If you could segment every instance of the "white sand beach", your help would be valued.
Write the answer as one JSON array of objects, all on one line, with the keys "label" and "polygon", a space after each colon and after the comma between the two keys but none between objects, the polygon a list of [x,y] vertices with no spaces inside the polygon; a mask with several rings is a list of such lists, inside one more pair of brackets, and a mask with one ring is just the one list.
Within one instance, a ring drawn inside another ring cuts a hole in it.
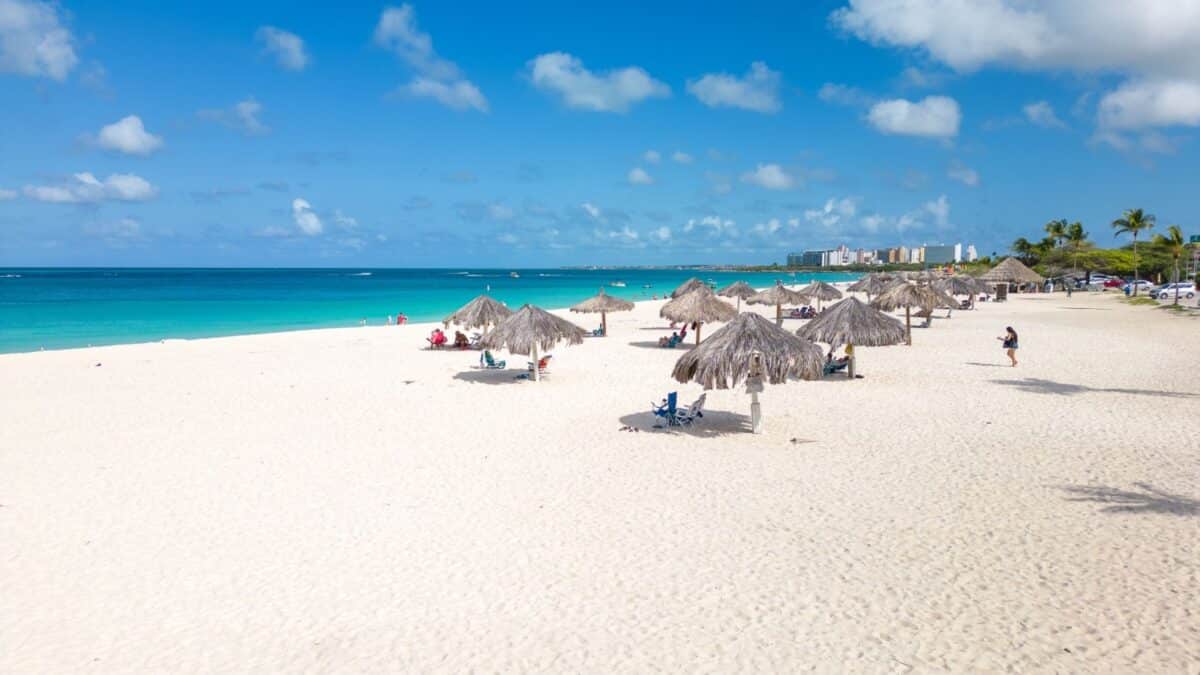
[{"label": "white sand beach", "polygon": [[[526,358],[508,355],[510,372],[474,370],[478,352],[422,351],[429,325],[323,330],[0,356],[0,672],[800,672],[1200,672],[1200,442],[1199,319],[1079,293],[1014,297],[914,330],[914,346],[858,349],[859,381],[838,377],[766,388],[764,435],[747,434],[749,398],[741,389],[709,392],[705,419],[684,430],[655,430],[649,405],[675,389],[686,404],[702,392],[668,377],[682,350],[660,350],[654,341],[669,333],[654,301],[608,317],[610,336],[555,350],[551,376],[540,384],[512,379]],[[1021,334],[1020,367],[1010,368],[996,338],[1010,324]],[[600,318],[560,313],[588,329]]]}]

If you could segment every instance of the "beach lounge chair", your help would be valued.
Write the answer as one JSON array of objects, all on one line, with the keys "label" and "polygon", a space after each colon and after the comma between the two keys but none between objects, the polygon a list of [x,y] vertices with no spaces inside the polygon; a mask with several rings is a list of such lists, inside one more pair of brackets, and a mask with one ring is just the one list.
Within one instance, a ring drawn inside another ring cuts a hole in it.
[{"label": "beach lounge chair", "polygon": [[486,369],[502,369],[506,368],[506,361],[502,360],[495,360],[490,351],[485,350],[481,355],[480,362],[480,367]]},{"label": "beach lounge chair", "polygon": [[677,411],[677,418],[680,424],[690,424],[696,420],[703,417],[703,409],[706,402],[706,393],[702,393],[694,403],[686,408]]},{"label": "beach lounge chair", "polygon": [[847,360],[834,361],[829,361],[824,364],[823,374],[828,375],[847,369],[849,361]]},{"label": "beach lounge chair", "polygon": [[590,334],[594,337],[604,337],[605,335],[602,327],[593,330]]},{"label": "beach lounge chair", "polygon": [[677,407],[677,392],[670,392],[660,405],[652,404],[652,411],[656,418],[661,418],[661,421],[656,420],[655,427],[661,427],[663,421],[668,426],[677,426],[681,424]]},{"label": "beach lounge chair", "polygon": [[[543,375],[548,373],[548,365],[552,356],[550,353],[540,358],[536,366],[539,374]],[[533,362],[527,362],[528,370],[532,372],[535,365]]]}]

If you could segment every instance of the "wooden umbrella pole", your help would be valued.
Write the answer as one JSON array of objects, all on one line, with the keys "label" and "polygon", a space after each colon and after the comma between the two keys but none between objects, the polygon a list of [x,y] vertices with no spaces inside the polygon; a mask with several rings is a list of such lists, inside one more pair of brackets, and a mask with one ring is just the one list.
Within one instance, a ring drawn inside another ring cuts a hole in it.
[{"label": "wooden umbrella pole", "polygon": [[906,313],[906,346],[912,346],[911,335],[911,325],[910,310],[910,306],[906,305],[905,307]]},{"label": "wooden umbrella pole", "polygon": [[695,344],[698,345],[700,344],[701,334],[702,322],[696,322],[696,340]]},{"label": "wooden umbrella pole", "polygon": [[601,311],[602,319],[602,336],[607,337],[606,312]]}]

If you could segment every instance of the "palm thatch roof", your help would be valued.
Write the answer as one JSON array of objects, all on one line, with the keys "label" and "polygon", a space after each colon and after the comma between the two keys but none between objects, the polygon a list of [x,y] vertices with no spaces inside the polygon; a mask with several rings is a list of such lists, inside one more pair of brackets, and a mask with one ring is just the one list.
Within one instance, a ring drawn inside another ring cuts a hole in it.
[{"label": "palm thatch roof", "polygon": [[800,304],[807,303],[809,298],[806,294],[788,289],[779,282],[776,285],[763,291],[759,292],[747,299],[747,304],[758,304],[780,306],[786,304]]},{"label": "palm thatch roof", "polygon": [[691,291],[679,296],[665,304],[660,310],[660,316],[672,321],[683,322],[711,322],[728,321],[738,314],[737,310],[732,306],[716,297],[710,288],[702,284]]},{"label": "palm thatch roof", "polygon": [[823,355],[819,347],[780,328],[756,313],[743,313],[712,334],[704,343],[685,354],[676,363],[671,375],[679,382],[697,381],[706,389],[726,389],[737,386],[750,374],[753,355],[759,354],[763,377],[771,384],[783,384],[790,376],[805,379],[820,379],[823,374]]},{"label": "palm thatch roof", "polygon": [[894,345],[905,341],[905,327],[900,321],[851,296],[831,306],[804,326],[797,330],[797,336],[816,342],[821,342],[832,345],[849,344],[865,346],[881,346]]},{"label": "palm thatch roof", "polygon": [[866,275],[853,284],[848,287],[848,291],[859,292],[864,292],[869,295],[876,295],[882,292],[892,282],[893,278],[891,275],[880,273],[872,273]]},{"label": "palm thatch roof", "polygon": [[815,280],[799,291],[804,295],[824,301],[843,298],[843,293],[832,285],[822,281]]},{"label": "palm thatch roof", "polygon": [[944,293],[940,296],[927,286],[903,282],[891,286],[870,302],[872,306],[885,311],[891,311],[900,307],[919,307],[923,309],[930,309],[944,305]]},{"label": "palm thatch roof", "polygon": [[673,291],[670,295],[671,298],[677,298],[699,287],[708,288],[707,284],[698,278],[694,277],[687,280]]},{"label": "palm thatch roof", "polygon": [[468,329],[484,327],[499,323],[513,314],[513,311],[506,306],[486,295],[480,295],[444,319],[443,323],[447,327],[452,324],[460,325]]},{"label": "palm thatch roof", "polygon": [[1042,283],[1045,279],[1015,258],[1009,257],[1004,260],[993,268],[979,277],[980,280],[991,283]]},{"label": "palm thatch roof", "polygon": [[745,281],[737,281],[717,291],[717,296],[728,297],[735,297],[744,300],[750,298],[758,292]]},{"label": "palm thatch roof", "polygon": [[481,340],[481,346],[486,349],[504,349],[515,354],[531,354],[535,345],[546,351],[563,340],[572,345],[581,343],[586,331],[572,323],[535,306],[527,304],[511,316],[503,321]]},{"label": "palm thatch roof", "polygon": [[626,300],[608,295],[602,287],[598,294],[571,307],[569,311],[583,313],[611,312],[622,311],[629,311],[635,308],[634,303]]},{"label": "palm thatch roof", "polygon": [[978,291],[978,287],[974,278],[964,275],[956,275],[938,281],[933,284],[934,288],[953,295],[971,295]]}]

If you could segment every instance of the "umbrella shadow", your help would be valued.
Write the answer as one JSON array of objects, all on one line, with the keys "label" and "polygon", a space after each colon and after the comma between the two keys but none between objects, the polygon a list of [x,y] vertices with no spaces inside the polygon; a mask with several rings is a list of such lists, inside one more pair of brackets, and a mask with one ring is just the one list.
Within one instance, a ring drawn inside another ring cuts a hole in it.
[{"label": "umbrella shadow", "polygon": [[1145,483],[1133,483],[1136,489],[1129,490],[1100,486],[1055,486],[1068,494],[1065,500],[1075,502],[1093,502],[1107,505],[1100,511],[1107,513],[1156,513],[1186,516],[1200,516],[1200,500],[1169,492]]},{"label": "umbrella shadow", "polygon": [[1012,366],[1008,364],[995,363],[973,362],[965,362],[965,365],[968,365],[982,367],[996,367],[1009,368]]},{"label": "umbrella shadow", "polygon": [[648,411],[624,415],[618,420],[624,425],[646,431],[658,431],[701,438],[713,438],[731,434],[749,434],[752,430],[751,421],[748,415],[730,412],[705,410],[703,417],[687,425],[655,428],[655,424],[662,424],[661,418]]},{"label": "umbrella shadow", "polygon": [[521,383],[530,380],[517,377],[527,371],[517,368],[507,368],[505,369],[475,369],[456,373],[453,377],[454,379],[474,384],[501,385]]},{"label": "umbrella shadow", "polygon": [[651,348],[669,352],[674,350],[685,351],[695,347],[694,343],[690,342],[680,344],[673,348],[662,347],[657,341],[636,341],[627,343],[632,347],[645,348]]},{"label": "umbrella shadow", "polygon": [[1159,397],[1168,398],[1199,398],[1200,394],[1186,392],[1125,388],[1100,388],[1083,385],[1057,382],[1038,378],[1026,378],[1017,380],[991,380],[993,383],[1017,388],[1022,391],[1068,396],[1089,393],[1110,393]]}]

